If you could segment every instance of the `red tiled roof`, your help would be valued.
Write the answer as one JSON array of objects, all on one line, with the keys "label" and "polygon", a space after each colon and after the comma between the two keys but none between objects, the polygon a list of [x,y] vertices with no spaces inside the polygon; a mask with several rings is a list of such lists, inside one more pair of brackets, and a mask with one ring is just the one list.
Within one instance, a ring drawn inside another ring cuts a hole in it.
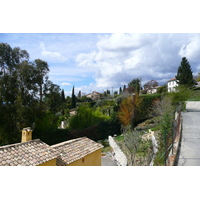
[{"label": "red tiled roof", "polygon": [[177,79],[175,78],[173,78],[169,80],[167,81],[169,82]]},{"label": "red tiled roof", "polygon": [[99,149],[103,148],[104,147],[100,144],[86,137],[81,137],[83,138],[79,138],[67,141],[54,145],[50,146],[53,148],[59,152],[60,152],[61,157],[58,159],[57,160],[57,165],[66,165],[71,163],[84,157],[89,154]]},{"label": "red tiled roof", "polygon": [[16,166],[20,165],[29,166],[36,166],[56,158],[59,156],[59,152],[58,152],[54,149],[39,139],[35,139],[27,142],[13,144],[0,147],[0,166]]}]

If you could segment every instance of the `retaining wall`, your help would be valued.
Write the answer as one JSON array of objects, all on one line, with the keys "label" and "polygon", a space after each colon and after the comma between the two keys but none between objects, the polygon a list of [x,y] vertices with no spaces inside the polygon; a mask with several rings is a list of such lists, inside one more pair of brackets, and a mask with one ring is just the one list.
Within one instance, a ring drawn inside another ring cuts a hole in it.
[{"label": "retaining wall", "polygon": [[120,166],[127,166],[127,159],[125,155],[121,150],[120,148],[115,141],[110,135],[108,138],[109,144],[113,150],[115,154],[114,156],[117,161],[118,162]]}]

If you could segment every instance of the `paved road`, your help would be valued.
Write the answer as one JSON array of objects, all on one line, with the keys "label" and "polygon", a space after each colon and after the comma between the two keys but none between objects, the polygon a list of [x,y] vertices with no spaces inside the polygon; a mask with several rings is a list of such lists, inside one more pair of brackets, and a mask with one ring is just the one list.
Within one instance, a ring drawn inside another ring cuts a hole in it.
[{"label": "paved road", "polygon": [[118,166],[117,163],[117,161],[112,157],[111,153],[107,153],[106,156],[102,156],[101,160],[102,158],[102,164],[100,165],[105,166]]},{"label": "paved road", "polygon": [[190,111],[188,112],[182,113],[183,121],[182,141],[181,144],[180,154],[178,162],[178,166],[200,166],[200,112],[194,111],[190,112],[192,110],[188,110]]}]

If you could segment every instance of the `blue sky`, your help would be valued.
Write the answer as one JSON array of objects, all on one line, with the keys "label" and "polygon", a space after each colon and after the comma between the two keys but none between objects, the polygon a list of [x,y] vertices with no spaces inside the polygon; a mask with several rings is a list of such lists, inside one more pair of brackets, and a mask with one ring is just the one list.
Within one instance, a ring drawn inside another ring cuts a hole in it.
[{"label": "blue sky", "polygon": [[73,85],[77,94],[80,89],[84,95],[95,90],[101,92],[107,89],[119,90],[124,84],[128,84],[132,79],[141,77],[143,84],[152,79],[158,81],[159,85],[165,84],[164,83],[175,76],[182,57],[186,56],[190,63],[194,74],[198,73],[200,69],[200,34],[184,33],[179,33],[175,34],[171,33],[154,33],[150,34],[146,33],[141,34],[139,33],[117,33],[110,34],[98,33],[75,33],[63,33],[59,34],[53,33],[2,33],[0,36],[0,42],[4,42],[9,44],[13,47],[19,47],[28,51],[30,55],[30,61],[38,58],[48,62],[50,70],[49,76],[50,80],[65,90],[66,95],[71,95]]}]

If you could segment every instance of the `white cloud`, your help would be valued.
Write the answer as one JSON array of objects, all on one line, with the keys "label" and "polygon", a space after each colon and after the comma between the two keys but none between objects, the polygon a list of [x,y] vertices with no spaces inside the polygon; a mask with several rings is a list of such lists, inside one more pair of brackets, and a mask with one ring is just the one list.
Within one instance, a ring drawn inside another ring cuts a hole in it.
[{"label": "white cloud", "polygon": [[42,49],[41,53],[43,57],[51,59],[49,60],[51,61],[55,61],[53,62],[57,61],[61,61],[62,62],[67,60],[67,58],[65,58],[65,57],[60,54],[62,53],[57,52],[47,51],[44,43],[42,41],[40,44],[40,48]]},{"label": "white cloud", "polygon": [[68,82],[62,82],[61,85],[64,86],[70,86],[72,84]]},{"label": "white cloud", "polygon": [[199,60],[200,52],[200,34],[196,34],[196,35],[190,38],[189,39],[188,44],[183,44],[179,52],[179,56],[180,55],[183,57],[187,57],[189,59],[193,59],[191,60],[197,61]]},{"label": "white cloud", "polygon": [[112,87],[118,87],[126,83],[126,84],[135,78],[142,77],[143,82],[153,79],[163,84],[165,80],[172,78],[176,75],[178,67],[181,61],[181,57],[186,56],[193,68],[193,72],[197,71],[197,67],[200,63],[199,57],[200,53],[200,34],[111,34],[109,35],[103,35],[97,43],[96,45],[97,49],[89,53],[82,53],[77,55],[76,60],[78,66],[95,72],[95,76],[96,86],[100,88]]}]

